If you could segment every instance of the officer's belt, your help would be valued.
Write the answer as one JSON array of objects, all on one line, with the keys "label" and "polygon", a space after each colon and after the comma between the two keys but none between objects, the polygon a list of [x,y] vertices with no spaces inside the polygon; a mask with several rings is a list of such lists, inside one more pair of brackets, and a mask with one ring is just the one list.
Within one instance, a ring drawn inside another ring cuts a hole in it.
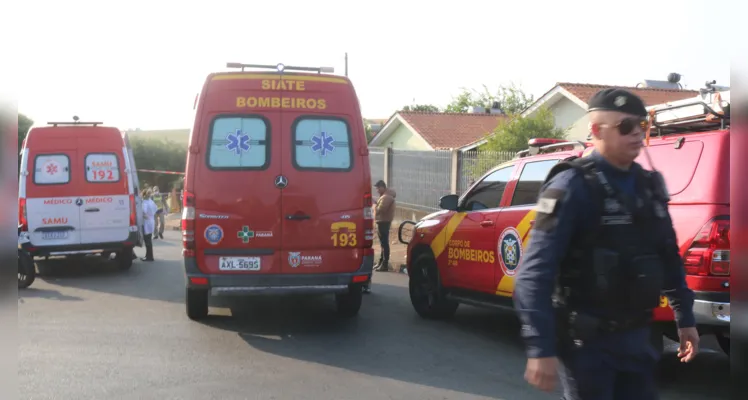
[{"label": "officer's belt", "polygon": [[651,316],[648,315],[644,316],[627,318],[613,319],[600,318],[598,317],[576,311],[572,311],[569,315],[569,323],[573,326],[575,325],[574,321],[578,316],[590,320],[595,320],[596,330],[603,333],[612,333],[639,328],[647,326],[651,321]]}]

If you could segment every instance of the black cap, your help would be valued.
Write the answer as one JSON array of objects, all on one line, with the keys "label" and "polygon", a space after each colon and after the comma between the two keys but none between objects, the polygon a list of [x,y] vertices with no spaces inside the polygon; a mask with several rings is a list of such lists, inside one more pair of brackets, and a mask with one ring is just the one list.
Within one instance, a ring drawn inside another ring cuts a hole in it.
[{"label": "black cap", "polygon": [[636,95],[626,90],[615,88],[609,88],[598,91],[588,102],[588,111],[616,111],[638,116],[645,117],[648,115],[644,102]]},{"label": "black cap", "polygon": [[381,187],[386,188],[386,183],[382,180],[378,180],[374,186],[375,187]]}]

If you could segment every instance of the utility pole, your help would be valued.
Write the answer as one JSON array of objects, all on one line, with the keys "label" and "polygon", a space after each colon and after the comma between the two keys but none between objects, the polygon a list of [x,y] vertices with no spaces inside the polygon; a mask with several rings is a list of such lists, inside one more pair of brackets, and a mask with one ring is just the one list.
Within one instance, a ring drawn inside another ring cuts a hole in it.
[{"label": "utility pole", "polygon": [[345,75],[347,78],[348,74],[348,54],[346,51],[345,56]]}]

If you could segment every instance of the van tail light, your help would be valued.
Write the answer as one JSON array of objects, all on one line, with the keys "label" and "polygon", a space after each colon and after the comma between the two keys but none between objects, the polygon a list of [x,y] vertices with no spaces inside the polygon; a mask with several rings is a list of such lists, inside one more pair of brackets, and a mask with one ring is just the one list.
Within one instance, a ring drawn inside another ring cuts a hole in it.
[{"label": "van tail light", "polygon": [[133,226],[137,227],[137,221],[135,196],[132,193],[129,197],[130,212],[129,219],[129,226],[133,227]]},{"label": "van tail light", "polygon": [[721,216],[713,219],[705,224],[696,235],[685,254],[683,258],[686,274],[700,276],[730,276],[730,223],[729,216]]},{"label": "van tail light", "polygon": [[374,234],[373,223],[372,194],[368,192],[363,195],[363,203],[364,231],[364,235],[363,248],[371,248],[373,245]]},{"label": "van tail light", "polygon": [[26,198],[19,198],[18,207],[18,224],[21,225],[21,230],[25,232],[28,231],[28,225],[26,205]]},{"label": "van tail light", "polygon": [[184,257],[195,257],[195,238],[194,234],[195,230],[195,197],[193,193],[184,190],[183,197],[183,208],[181,224],[183,251],[182,252]]}]

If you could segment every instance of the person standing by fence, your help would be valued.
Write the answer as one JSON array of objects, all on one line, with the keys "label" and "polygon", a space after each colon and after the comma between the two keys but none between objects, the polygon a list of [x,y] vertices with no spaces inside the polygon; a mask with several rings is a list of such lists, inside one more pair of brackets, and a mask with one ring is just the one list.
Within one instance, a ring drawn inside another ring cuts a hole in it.
[{"label": "person standing by fence", "polygon": [[384,181],[380,180],[375,184],[379,197],[376,204],[375,213],[375,220],[377,224],[378,234],[381,246],[381,251],[379,260],[374,269],[376,271],[389,271],[389,265],[390,248],[389,237],[390,230],[396,207],[395,199],[396,195],[395,191],[387,186]]}]

